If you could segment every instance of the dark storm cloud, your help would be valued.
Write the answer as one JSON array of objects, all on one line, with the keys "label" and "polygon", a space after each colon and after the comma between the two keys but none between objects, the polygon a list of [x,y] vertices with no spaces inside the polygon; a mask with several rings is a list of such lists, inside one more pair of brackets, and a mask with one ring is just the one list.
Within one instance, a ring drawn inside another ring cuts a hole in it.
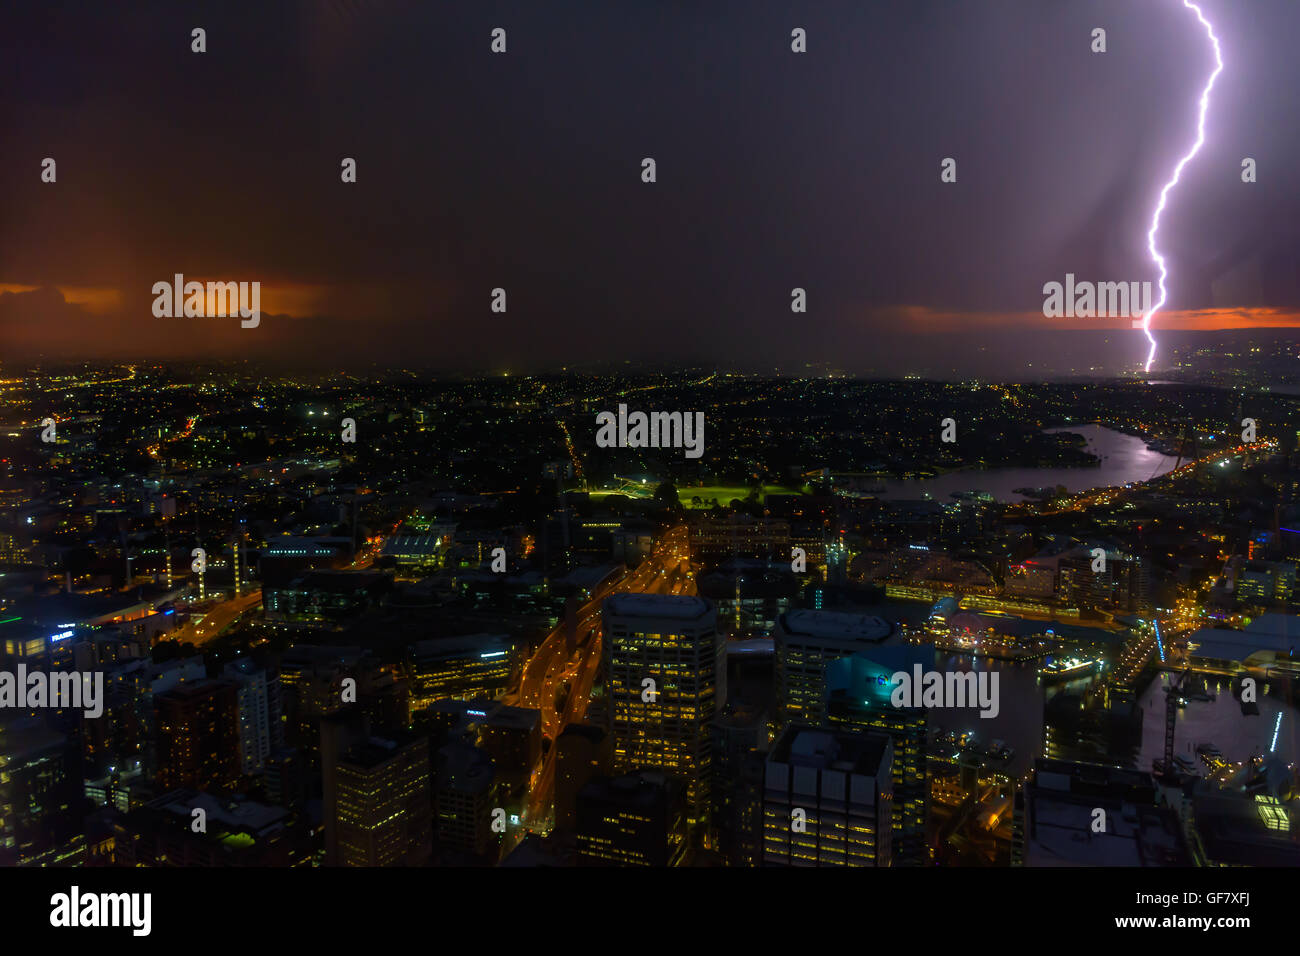
[{"label": "dark storm cloud", "polygon": [[[1101,279],[1154,279],[1144,243],[1154,195],[1194,132],[1196,98],[1212,63],[1202,30],[1179,2],[914,1],[905,3],[817,2],[436,4],[390,0],[297,3],[27,4],[0,13],[1,114],[7,145],[0,183],[0,286],[112,286],[122,289],[122,313],[87,317],[84,309],[41,298],[46,347],[203,353],[218,338],[234,351],[283,351],[288,337],[302,355],[478,365],[632,358],[759,362],[876,359],[882,345],[906,355],[914,311],[1024,314],[1041,308],[1041,285],[1068,272]],[[1214,93],[1210,140],[1176,192],[1161,235],[1172,266],[1170,309],[1297,305],[1297,64],[1289,45],[1300,27],[1300,7],[1288,0],[1205,0],[1224,43],[1227,67]],[[311,315],[255,331],[194,327],[150,315],[150,286],[177,273],[319,291]],[[0,307],[0,340],[10,353],[30,347],[21,298]],[[1260,183],[1241,184],[1238,164],[1246,154],[1260,161]],[[493,26],[508,29],[509,53],[493,57],[487,46]],[[809,315],[790,315],[791,287],[808,289]],[[43,156],[59,160],[57,185],[38,182]],[[358,159],[358,184],[339,183],[342,156]],[[957,158],[958,184],[939,183],[939,160]],[[808,29],[808,54],[789,52],[791,27]],[[489,291],[507,288],[509,312],[490,314]],[[641,157],[657,159],[659,183],[640,183]],[[1107,28],[1109,53],[1090,53],[1089,32]],[[192,27],[207,29],[208,53],[190,53]]]}]

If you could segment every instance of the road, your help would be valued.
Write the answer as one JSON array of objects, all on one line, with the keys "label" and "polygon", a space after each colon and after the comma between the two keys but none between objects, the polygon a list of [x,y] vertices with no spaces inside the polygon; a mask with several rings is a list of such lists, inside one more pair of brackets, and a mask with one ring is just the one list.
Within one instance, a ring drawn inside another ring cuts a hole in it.
[{"label": "road", "polygon": [[[695,577],[689,566],[689,539],[684,525],[667,530],[657,543],[653,552],[641,566],[578,608],[577,646],[571,656],[565,648],[563,621],[546,638],[524,668],[517,705],[540,710],[542,731],[551,745],[531,783],[523,821],[532,828],[544,829],[552,812],[556,756],[555,740],[566,725],[584,719],[592,690],[599,674],[601,655],[601,604],[612,593],[695,594]],[[566,682],[570,688],[562,706],[557,706]]]},{"label": "road", "polygon": [[217,637],[242,614],[260,604],[262,595],[260,588],[238,597],[233,597],[215,604],[205,615],[202,621],[197,623],[192,620],[168,635],[168,639],[200,645]]}]

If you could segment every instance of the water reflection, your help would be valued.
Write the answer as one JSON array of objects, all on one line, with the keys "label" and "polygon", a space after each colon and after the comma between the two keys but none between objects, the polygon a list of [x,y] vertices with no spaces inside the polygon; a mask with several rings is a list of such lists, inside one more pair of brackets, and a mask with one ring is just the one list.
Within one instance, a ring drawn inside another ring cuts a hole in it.
[{"label": "water reflection", "polygon": [[[999,671],[1000,714],[983,719],[975,708],[931,708],[929,726],[949,732],[973,732],[976,745],[986,749],[996,738],[1016,751],[1005,767],[1011,776],[1020,776],[1032,769],[1034,758],[1044,756],[1045,734],[1055,733],[1055,745],[1062,758],[1114,762],[1148,771],[1164,754],[1165,703],[1170,674],[1161,672],[1143,692],[1131,718],[1105,708],[1105,688],[1099,675],[1060,683],[1042,681],[1035,664],[965,656],[936,651],[936,671]],[[1203,744],[1217,747],[1226,761],[1236,764],[1271,749],[1276,731],[1275,753],[1286,763],[1300,762],[1300,711],[1273,694],[1260,694],[1258,715],[1244,715],[1227,678],[1191,674],[1184,689],[1215,697],[1211,700],[1193,700],[1178,709],[1174,752],[1192,760],[1203,775],[1206,767],[1197,759],[1196,748]]]},{"label": "water reflection", "polygon": [[1102,459],[1098,468],[1064,468],[964,469],[931,479],[907,481],[883,481],[881,498],[915,499],[928,497],[948,502],[953,492],[979,490],[986,491],[1002,502],[1026,500],[1013,489],[1064,486],[1069,492],[1075,492],[1147,481],[1173,470],[1177,459],[1148,448],[1143,440],[1099,425],[1091,424],[1045,430],[1049,433],[1067,431],[1085,437],[1088,451]]}]

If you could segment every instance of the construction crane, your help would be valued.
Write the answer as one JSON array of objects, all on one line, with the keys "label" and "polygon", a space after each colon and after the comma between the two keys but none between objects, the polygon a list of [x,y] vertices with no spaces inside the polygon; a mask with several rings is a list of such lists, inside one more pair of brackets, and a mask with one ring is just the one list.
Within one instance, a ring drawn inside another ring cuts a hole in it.
[{"label": "construction crane", "polygon": [[1183,671],[1165,688],[1166,698],[1166,720],[1164,744],[1164,773],[1170,773],[1173,769],[1175,728],[1177,719],[1178,703],[1182,693],[1183,685],[1193,672],[1188,668]]}]

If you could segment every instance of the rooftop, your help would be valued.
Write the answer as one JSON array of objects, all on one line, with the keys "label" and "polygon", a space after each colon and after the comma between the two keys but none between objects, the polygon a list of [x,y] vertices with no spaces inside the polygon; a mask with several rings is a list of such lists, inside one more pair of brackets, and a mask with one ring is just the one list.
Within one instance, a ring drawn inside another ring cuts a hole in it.
[{"label": "rooftop", "polygon": [[1269,651],[1291,654],[1300,646],[1300,616],[1271,613],[1258,616],[1243,630],[1203,628],[1195,632],[1190,639],[1191,643],[1198,645],[1193,652],[1194,657],[1221,660],[1243,661],[1256,652]]},{"label": "rooftop", "polygon": [[492,759],[485,751],[465,742],[454,742],[444,746],[438,751],[436,787],[468,794],[486,794],[491,786],[495,775]]},{"label": "rooftop", "polygon": [[[1162,802],[1153,779],[1147,773],[1098,765],[1041,758],[1035,762],[1035,781],[1026,788],[1025,864],[1032,866],[1170,866],[1187,865],[1191,862],[1173,810]],[[1096,809],[1105,810],[1106,830],[1094,832],[1092,823]]]},{"label": "rooftop", "polygon": [[798,767],[837,771],[865,776],[874,776],[879,772],[887,750],[891,745],[888,736],[880,733],[843,733],[794,725],[787,729],[777,741],[769,759],[773,763],[783,763]]},{"label": "rooftop", "polygon": [[578,796],[580,804],[595,801],[603,803],[613,803],[626,807],[635,807],[644,811],[651,811],[673,793],[677,792],[681,786],[679,782],[659,771],[642,769],[617,777],[595,777],[583,786]]},{"label": "rooftop", "polygon": [[477,634],[456,635],[419,641],[412,645],[412,654],[416,660],[430,661],[434,660],[451,659],[472,655],[481,655],[504,656],[515,644],[508,634],[476,633]]},{"label": "rooftop", "polygon": [[707,600],[695,596],[646,594],[616,594],[605,599],[603,606],[605,613],[625,617],[663,618],[687,621],[702,618],[712,609]]},{"label": "rooftop", "polygon": [[879,641],[891,634],[892,626],[879,616],[843,612],[810,610],[791,610],[780,617],[780,627],[786,634],[837,640]]},{"label": "rooftop", "polygon": [[206,793],[182,790],[168,794],[156,802],[158,807],[186,819],[187,824],[194,809],[202,809],[209,826],[219,824],[232,830],[260,832],[283,825],[290,816],[290,811],[282,807],[248,800],[221,800]]}]

